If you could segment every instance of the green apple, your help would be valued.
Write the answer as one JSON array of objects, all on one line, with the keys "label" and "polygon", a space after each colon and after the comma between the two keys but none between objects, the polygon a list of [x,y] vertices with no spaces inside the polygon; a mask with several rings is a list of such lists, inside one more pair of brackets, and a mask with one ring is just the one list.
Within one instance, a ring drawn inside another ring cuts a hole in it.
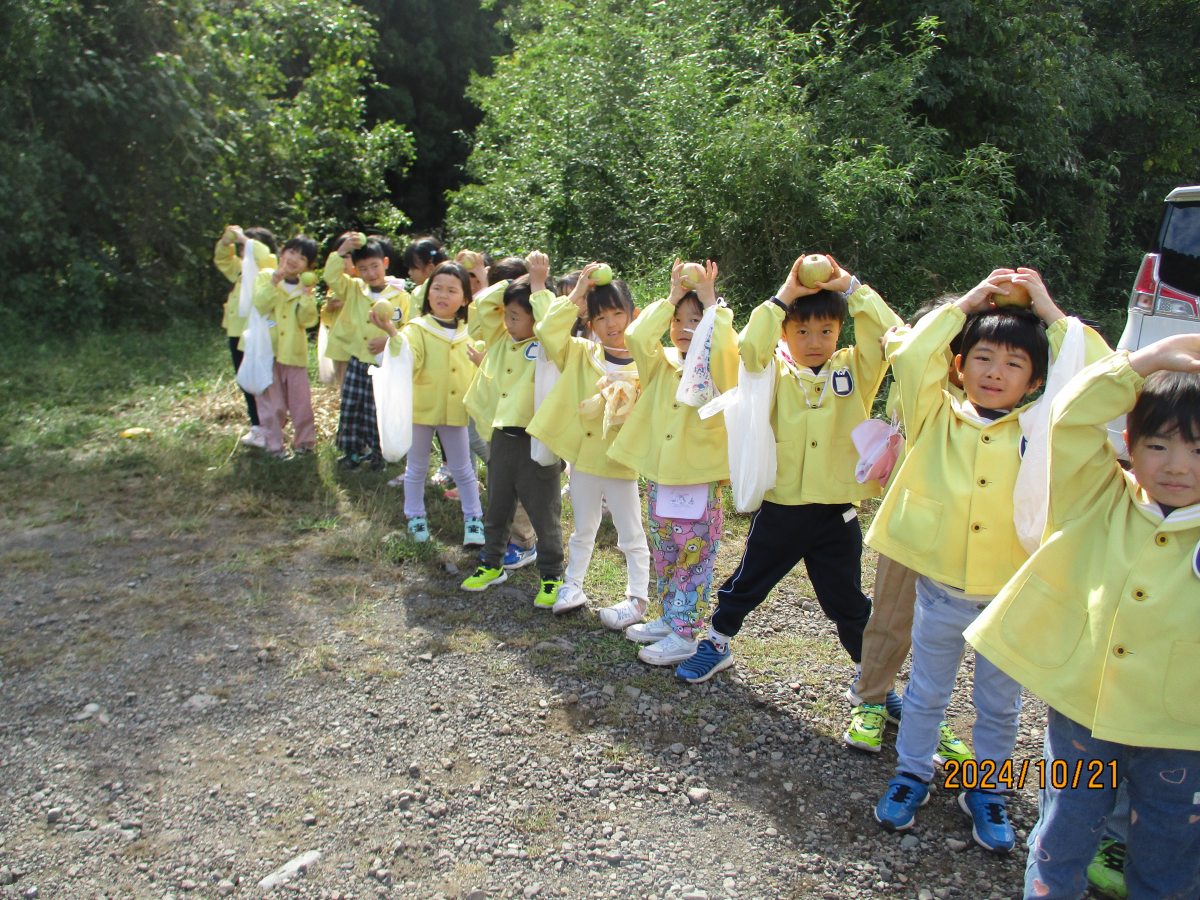
[{"label": "green apple", "polygon": [[833,268],[827,256],[819,254],[810,254],[801,258],[796,265],[796,277],[805,288],[816,288],[818,284],[827,282],[833,275]]},{"label": "green apple", "polygon": [[467,250],[459,251],[457,258],[457,262],[463,267],[469,271],[474,270],[479,264],[479,254],[473,251]]},{"label": "green apple", "polygon": [[305,271],[299,275],[299,281],[303,286],[310,287],[315,285],[318,280],[318,276],[316,272],[310,271]]},{"label": "green apple", "polygon": [[591,282],[598,286],[608,285],[612,281],[613,273],[610,265],[606,263],[601,263],[592,273],[590,277]]},{"label": "green apple", "polygon": [[693,262],[683,264],[680,275],[680,286],[686,291],[693,291],[706,276],[705,268],[701,264]]},{"label": "green apple", "polygon": [[1032,300],[1027,288],[1017,283],[1010,282],[1000,285],[1007,293],[992,293],[992,300],[998,308],[1008,307],[1031,308]]},{"label": "green apple", "polygon": [[367,237],[365,233],[361,232],[356,232],[355,235],[359,243],[364,246],[367,242]]},{"label": "green apple", "polygon": [[372,312],[377,320],[384,321],[388,321],[392,320],[394,312],[394,307],[387,299],[380,299],[375,302],[372,307]]}]

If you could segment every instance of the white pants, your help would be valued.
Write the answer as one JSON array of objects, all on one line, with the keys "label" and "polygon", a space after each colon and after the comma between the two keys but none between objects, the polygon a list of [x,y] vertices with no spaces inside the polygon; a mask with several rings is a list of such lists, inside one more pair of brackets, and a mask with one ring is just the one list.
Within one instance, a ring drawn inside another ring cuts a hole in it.
[{"label": "white pants", "polygon": [[414,423],[412,445],[408,454],[403,484],[404,490],[404,513],[407,518],[424,517],[426,513],[424,498],[425,479],[429,467],[433,436],[435,429],[441,439],[447,465],[458,489],[464,518],[477,518],[482,516],[479,486],[470,453],[467,426],[429,426]]},{"label": "white pants", "polygon": [[602,516],[602,507],[606,500],[618,534],[618,548],[624,553],[627,567],[627,596],[643,599],[648,597],[650,554],[642,522],[641,507],[637,481],[598,476],[572,469],[569,486],[574,519],[574,529],[568,544],[568,560],[564,582],[582,590],[584,578],[590,562]]}]

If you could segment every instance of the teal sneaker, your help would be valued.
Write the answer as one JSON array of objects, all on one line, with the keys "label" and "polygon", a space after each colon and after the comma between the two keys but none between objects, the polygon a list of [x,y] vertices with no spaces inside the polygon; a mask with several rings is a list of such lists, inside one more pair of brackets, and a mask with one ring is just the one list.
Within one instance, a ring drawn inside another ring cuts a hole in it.
[{"label": "teal sneaker", "polygon": [[422,516],[415,516],[410,518],[407,524],[407,530],[415,542],[420,543],[428,542],[430,539],[430,532],[428,526],[427,519]]},{"label": "teal sneaker", "polygon": [[886,708],[881,704],[861,704],[854,709],[849,727],[843,736],[844,743],[851,748],[873,753],[881,752],[882,739],[886,718]]}]

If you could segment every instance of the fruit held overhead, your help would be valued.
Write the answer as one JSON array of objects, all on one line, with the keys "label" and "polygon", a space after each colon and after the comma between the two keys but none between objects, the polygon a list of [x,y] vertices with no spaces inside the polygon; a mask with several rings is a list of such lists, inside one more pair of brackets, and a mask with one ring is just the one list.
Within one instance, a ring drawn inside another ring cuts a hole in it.
[{"label": "fruit held overhead", "polygon": [[816,288],[819,284],[827,282],[833,275],[833,267],[827,256],[819,254],[810,254],[801,258],[796,270],[798,280],[805,287],[811,289]]},{"label": "fruit held overhead", "polygon": [[997,307],[1007,307],[1032,308],[1032,299],[1027,288],[1020,284],[1012,282],[1005,282],[1000,287],[1008,293],[992,293],[992,300]]},{"label": "fruit held overhead", "polygon": [[693,291],[705,277],[705,269],[701,264],[693,262],[683,264],[680,275],[680,285],[684,291]]},{"label": "fruit held overhead", "polygon": [[613,276],[612,268],[606,263],[601,263],[592,273],[590,277],[591,282],[599,287],[611,283]]},{"label": "fruit held overhead", "polygon": [[457,262],[462,266],[469,271],[475,269],[479,263],[479,255],[473,251],[467,250],[463,250],[458,255]]},{"label": "fruit held overhead", "polygon": [[299,281],[303,286],[310,287],[314,286],[317,283],[318,277],[317,273],[312,271],[305,271],[299,275]]}]

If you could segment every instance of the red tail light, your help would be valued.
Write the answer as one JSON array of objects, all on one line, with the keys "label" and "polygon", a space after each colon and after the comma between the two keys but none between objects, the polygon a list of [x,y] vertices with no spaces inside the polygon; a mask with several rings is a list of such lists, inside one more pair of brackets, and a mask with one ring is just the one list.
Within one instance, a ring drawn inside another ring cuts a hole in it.
[{"label": "red tail light", "polygon": [[1178,290],[1168,285],[1159,285],[1159,254],[1149,253],[1144,256],[1131,292],[1129,306],[1150,314],[1161,313],[1177,316],[1200,317],[1200,304],[1197,297]]}]

